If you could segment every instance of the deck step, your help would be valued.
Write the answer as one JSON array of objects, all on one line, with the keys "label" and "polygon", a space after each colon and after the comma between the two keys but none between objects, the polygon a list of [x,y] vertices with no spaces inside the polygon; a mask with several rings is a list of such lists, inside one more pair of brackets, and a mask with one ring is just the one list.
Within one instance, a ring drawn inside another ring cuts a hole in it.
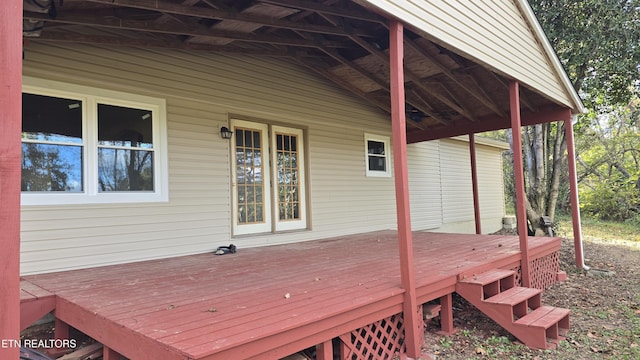
[{"label": "deck step", "polygon": [[542,293],[542,290],[530,288],[518,287],[513,287],[496,295],[484,300],[484,301],[488,303],[510,305],[508,306],[513,306],[528,300]]},{"label": "deck step", "polygon": [[546,329],[557,324],[561,325],[562,320],[568,317],[570,312],[568,309],[546,306],[541,306],[525,316],[515,321],[515,324]]},{"label": "deck step", "polygon": [[484,285],[515,275],[515,271],[511,270],[498,269],[494,269],[479,274],[475,274],[469,277],[460,280],[460,282],[465,283]]},{"label": "deck step", "polygon": [[510,270],[495,269],[468,277],[460,278],[456,286],[456,292],[503,327],[514,335],[529,347],[540,349],[554,349],[560,341],[564,340],[569,328],[569,310],[541,305],[541,290],[527,287],[515,286],[515,272]]},{"label": "deck step", "polygon": [[486,299],[515,286],[515,272],[512,270],[495,269],[461,279],[458,283],[458,286],[465,286],[468,294],[475,294],[481,299]]}]

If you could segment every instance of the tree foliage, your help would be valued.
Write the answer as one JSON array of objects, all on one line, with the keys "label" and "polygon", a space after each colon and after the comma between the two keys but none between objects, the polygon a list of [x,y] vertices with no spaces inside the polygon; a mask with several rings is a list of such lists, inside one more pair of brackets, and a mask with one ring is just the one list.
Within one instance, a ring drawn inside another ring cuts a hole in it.
[{"label": "tree foliage", "polygon": [[592,122],[599,125],[585,128],[581,137],[580,145],[581,151],[577,159],[581,168],[579,179],[580,184],[583,210],[588,213],[604,220],[612,220],[623,221],[633,219],[640,220],[640,108],[640,99],[635,98],[629,106],[620,108],[607,114],[596,115]]},{"label": "tree foliage", "polygon": [[597,110],[601,105],[612,106],[628,103],[634,92],[634,87],[638,86],[640,58],[640,0],[531,0],[530,3],[551,44],[565,68],[575,88],[579,93],[588,108]]},{"label": "tree foliage", "polygon": [[[640,0],[621,1],[601,0],[530,0],[531,5],[552,46],[566,70],[574,87],[582,98],[591,115],[582,116],[576,129],[580,137],[582,133],[589,134],[591,128],[599,126],[598,116],[627,103],[632,99],[638,86],[640,57]],[[558,204],[567,204],[566,136],[563,123],[534,125],[523,130],[523,150],[527,199],[527,216],[534,227],[541,215],[549,215],[553,219]]]}]

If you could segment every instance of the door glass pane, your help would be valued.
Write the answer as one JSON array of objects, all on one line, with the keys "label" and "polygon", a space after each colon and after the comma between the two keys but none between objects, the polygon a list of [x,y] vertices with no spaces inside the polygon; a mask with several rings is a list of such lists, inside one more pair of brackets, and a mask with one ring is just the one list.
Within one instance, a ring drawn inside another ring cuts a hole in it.
[{"label": "door glass pane", "polygon": [[235,131],[236,138],[235,147],[237,195],[237,200],[238,224],[262,223],[265,221],[264,204],[263,154],[260,147],[260,138],[262,135],[261,130],[236,128]]},{"label": "door glass pane", "polygon": [[278,204],[279,220],[296,220],[300,219],[300,204],[299,199],[300,185],[298,181],[299,170],[297,166],[297,135],[276,133],[276,164],[277,188],[278,194],[277,198]]}]

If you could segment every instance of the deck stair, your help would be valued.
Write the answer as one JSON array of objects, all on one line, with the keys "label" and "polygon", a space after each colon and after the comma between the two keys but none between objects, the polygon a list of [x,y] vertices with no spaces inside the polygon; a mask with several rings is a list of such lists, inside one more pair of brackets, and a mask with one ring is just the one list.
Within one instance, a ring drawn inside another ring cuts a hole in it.
[{"label": "deck stair", "polygon": [[515,272],[510,270],[495,269],[459,279],[456,285],[456,292],[512,334],[529,347],[539,349],[553,349],[564,339],[569,327],[569,310],[561,308],[542,306],[541,301],[542,290],[516,286],[515,281]]}]

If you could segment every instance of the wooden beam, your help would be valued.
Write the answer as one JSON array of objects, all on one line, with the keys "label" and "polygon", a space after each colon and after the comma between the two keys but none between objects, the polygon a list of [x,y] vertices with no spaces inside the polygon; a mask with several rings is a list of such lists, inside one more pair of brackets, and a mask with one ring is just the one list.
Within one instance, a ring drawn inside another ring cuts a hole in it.
[{"label": "wooden beam", "polygon": [[[480,102],[499,116],[505,116],[504,112],[500,110],[496,103],[494,102],[482,91],[468,87],[468,85],[461,82],[453,72],[436,58],[430,54],[422,47],[409,39],[405,39],[405,43],[428,60],[440,70],[442,74],[451,80],[470,95]],[[479,84],[475,83],[476,87]]]},{"label": "wooden beam", "polygon": [[426,99],[415,91],[416,90],[411,88],[410,93],[414,95],[409,97],[413,102],[420,105],[415,107],[425,114],[442,124],[446,125],[450,124],[450,121],[444,118],[435,112],[432,107]]},{"label": "wooden beam", "polygon": [[580,214],[577,177],[575,147],[573,127],[573,119],[565,120],[565,126],[567,146],[568,158],[569,182],[570,188],[570,196],[574,241],[575,259],[576,265],[579,269],[583,269],[585,267],[584,260],[584,256],[582,240],[581,221]]},{"label": "wooden beam", "polygon": [[22,70],[22,22],[23,0],[5,0],[0,8],[0,59],[0,118],[0,200],[1,204],[0,209],[0,265],[0,339],[5,346],[0,346],[0,359],[19,359],[20,321],[20,211],[21,167]]},{"label": "wooden beam", "polygon": [[469,137],[469,141],[470,163],[471,167],[472,189],[474,209],[474,213],[475,227],[476,234],[482,234],[481,225],[481,219],[479,199],[479,191],[478,184],[477,167],[476,152],[475,139],[475,135],[472,133],[468,135]]},{"label": "wooden beam", "polygon": [[48,31],[42,32],[39,37],[29,39],[32,41],[51,41],[68,42],[92,44],[101,44],[142,48],[158,48],[199,51],[204,51],[235,54],[256,55],[272,57],[290,57],[292,52],[274,50],[256,49],[245,49],[231,46],[213,45],[194,43],[186,43],[179,40],[167,38],[166,40],[146,39],[138,39],[110,36],[88,35],[66,32],[58,32]]},{"label": "wooden beam", "polygon": [[[538,111],[538,110],[527,97],[526,94],[520,94],[520,100],[521,104],[525,105],[529,110],[529,111],[534,112]],[[509,84],[501,77],[497,74],[491,71],[489,72],[505,89],[509,90]]]},{"label": "wooden beam", "polygon": [[381,102],[370,94],[363,91],[349,83],[343,79],[335,75],[323,68],[321,68],[309,61],[304,59],[303,57],[296,57],[295,60],[301,64],[309,68],[331,81],[357,96],[370,102],[382,110],[387,113],[391,113],[391,109],[389,105]]},{"label": "wooden beam", "polygon": [[[409,70],[405,69],[405,73],[407,77],[416,87],[445,104],[455,111],[473,121],[475,121],[475,117],[453,100],[444,95],[440,92],[425,85],[422,79],[416,74]],[[388,62],[387,55],[383,52],[377,49],[360,37],[359,37],[352,34],[348,37],[366,50],[376,56],[388,66]]]},{"label": "wooden beam", "polygon": [[319,360],[333,360],[333,348],[332,341],[328,340],[316,346],[316,359]]},{"label": "wooden beam", "polygon": [[510,100],[513,155],[514,162],[513,169],[515,177],[515,183],[517,226],[520,242],[521,264],[521,279],[523,287],[531,287],[529,259],[528,232],[526,205],[526,197],[523,172],[522,138],[521,131],[519,92],[519,84],[516,80],[510,82]]},{"label": "wooden beam", "polygon": [[[337,61],[357,72],[362,76],[377,84],[382,89],[389,93],[390,93],[390,86],[388,82],[381,79],[371,73],[366,69],[359,65],[347,59],[342,56],[334,49],[330,49],[325,47],[319,46],[319,50],[323,51],[323,52]],[[407,122],[410,125],[416,128],[426,130],[426,127],[418,122],[409,119]],[[416,108],[426,113],[427,109],[423,111],[419,103],[408,100],[407,102]]]},{"label": "wooden beam", "polygon": [[[82,13],[82,14],[66,12],[63,14],[58,14],[55,19],[51,19],[45,14],[25,12],[23,17],[27,19],[40,20],[53,23],[63,23],[77,25],[84,25],[92,27],[100,27],[120,29],[154,33],[173,34],[239,41],[246,42],[272,44],[302,47],[316,47],[317,43],[302,39],[286,38],[282,37],[256,34],[249,34],[226,31],[215,30],[204,27],[184,24],[180,25],[158,24],[153,21],[144,21],[109,18]],[[347,43],[338,41],[327,41],[323,45],[329,47],[347,47]]]},{"label": "wooden beam", "polygon": [[[165,0],[85,0],[88,2],[106,4],[161,12],[165,14],[181,15],[207,19],[222,20],[228,20],[255,24],[258,25],[307,32],[337,35],[346,35],[343,28],[318,25],[307,23],[295,22],[263,16],[244,14],[240,12],[193,6],[173,3]],[[363,33],[362,35],[371,35]]]},{"label": "wooden beam", "polygon": [[408,176],[405,111],[403,57],[403,41],[404,33],[402,24],[393,20],[390,27],[390,64],[393,150],[397,221],[400,262],[400,270],[402,286],[405,291],[404,296],[403,307],[406,351],[409,357],[416,358],[421,355],[420,349],[424,334],[420,332],[420,323],[423,319],[418,319],[418,306],[416,294],[410,212]]},{"label": "wooden beam", "polygon": [[372,22],[383,24],[386,26],[387,20],[384,18],[368,11],[364,10],[355,10],[346,8],[343,6],[330,6],[314,2],[297,0],[261,0],[261,2],[304,10],[311,11],[318,13],[338,16],[340,17]]},{"label": "wooden beam", "polygon": [[25,329],[41,318],[55,309],[56,300],[55,296],[51,295],[46,297],[24,301],[21,301],[20,306],[20,331]]},{"label": "wooden beam", "polygon": [[[166,14],[163,14],[157,19],[154,21],[158,24],[161,24],[166,23],[172,19],[175,19],[175,17],[169,14],[164,13]],[[184,6],[192,6],[198,3],[201,0],[184,0],[181,5]]]},{"label": "wooden beam", "polygon": [[[462,115],[473,121],[476,120],[471,113],[467,111],[454,101],[445,96],[439,92],[432,89],[425,85],[420,77],[409,70],[403,69],[408,78],[413,82],[415,86],[447,105]],[[387,54],[375,47],[367,41],[351,31],[352,27],[345,26],[345,29],[350,40],[351,40],[370,53],[378,58],[385,66],[390,66]],[[335,25],[339,24],[341,22],[333,16],[330,16],[326,14],[321,14],[326,20]],[[437,117],[438,121],[443,122],[441,118]],[[420,98],[425,97],[420,94]]]},{"label": "wooden beam", "polygon": [[[472,123],[468,121],[462,120],[451,121],[450,125],[432,129],[425,131],[413,131],[407,134],[407,139],[408,143],[413,143],[438,139],[483,132],[509,128],[510,124],[509,119],[499,117],[492,116],[480,118],[478,121]],[[571,118],[571,110],[566,108],[552,107],[536,112],[521,112],[521,124],[525,126],[556,121],[562,121]]]}]

